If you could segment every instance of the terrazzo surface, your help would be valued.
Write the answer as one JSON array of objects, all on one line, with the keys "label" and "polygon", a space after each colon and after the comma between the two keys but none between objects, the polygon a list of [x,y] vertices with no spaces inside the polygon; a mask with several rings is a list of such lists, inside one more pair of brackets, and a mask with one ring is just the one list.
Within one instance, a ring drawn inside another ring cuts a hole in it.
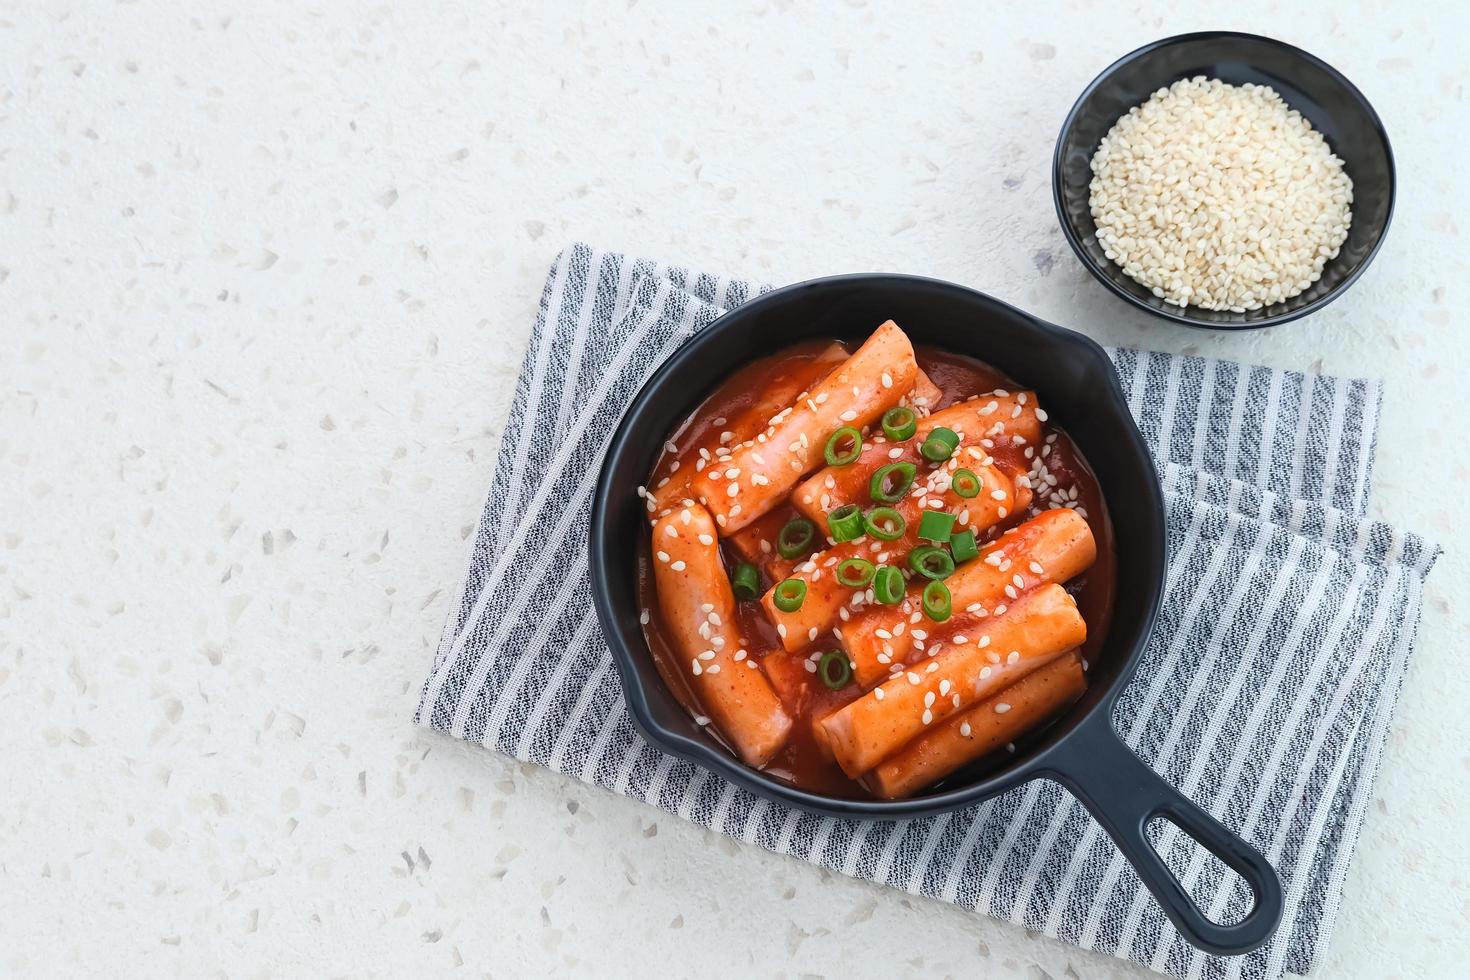
[{"label": "terrazzo surface", "polygon": [[[1223,18],[1200,6],[1104,2],[1057,5],[531,4],[0,3],[0,821],[0,974],[7,976],[940,976],[1140,978],[1145,969],[732,842],[630,801],[414,728],[410,718],[478,513],[548,263],[572,238],[769,282],[861,269],[918,272],[969,284],[1104,341],[1386,380],[1372,513],[1440,540],[1447,551],[1429,582],[1421,634],[1321,977],[1461,977],[1470,948],[1470,697],[1465,435],[1470,361],[1467,190],[1457,145],[1470,129],[1463,50],[1470,17],[1458,4],[1368,3],[1285,12],[1265,2],[1235,2]],[[1066,248],[1046,179],[1056,129],[1079,90],[1114,57],[1161,35],[1218,27],[1261,30],[1300,44],[1344,70],[1375,103],[1393,138],[1401,181],[1395,225],[1376,263],[1344,299],[1304,322],[1241,335],[1188,331],[1148,320],[1094,283]]]}]

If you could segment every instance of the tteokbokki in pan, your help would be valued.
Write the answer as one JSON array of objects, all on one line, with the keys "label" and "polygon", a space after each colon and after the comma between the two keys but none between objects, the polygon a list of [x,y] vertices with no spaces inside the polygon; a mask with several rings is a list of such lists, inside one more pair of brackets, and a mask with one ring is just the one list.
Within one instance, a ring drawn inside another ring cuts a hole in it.
[{"label": "tteokbokki in pan", "polygon": [[660,675],[686,709],[746,764],[802,789],[831,796],[906,799],[1004,758],[1077,701],[1087,687],[1088,665],[1106,636],[1115,585],[1111,527],[1097,480],[1071,440],[1051,422],[1036,396],[981,361],[912,344],[898,324],[888,320],[853,351],[835,341],[806,341],[745,366],[721,384],[668,440],[641,494],[650,525],[637,570],[643,629]]}]

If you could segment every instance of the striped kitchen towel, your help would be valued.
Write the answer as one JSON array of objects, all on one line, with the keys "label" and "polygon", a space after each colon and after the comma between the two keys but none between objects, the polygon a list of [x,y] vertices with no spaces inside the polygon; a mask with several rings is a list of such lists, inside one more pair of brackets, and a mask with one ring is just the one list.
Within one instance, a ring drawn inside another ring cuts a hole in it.
[{"label": "striped kitchen towel", "polygon": [[[1365,518],[1380,394],[1378,384],[1134,350],[1110,351],[1165,482],[1170,565],[1162,613],[1135,678],[1122,697],[1113,724],[1145,761],[1271,859],[1287,889],[1284,922],[1269,946],[1229,960],[1203,954],[1184,943],[1098,825],[1057,784],[1038,780],[973,807],[933,818],[878,823],[824,818],[774,805],[646,744],[633,728],[592,607],[585,555],[589,502],[608,437],[634,392],[683,340],[763,288],[578,245],[560,254],[549,275],[458,599],[452,608],[417,712],[419,724],[612,789],[727,835],[851,875],[946,901],[1182,977],[1270,978],[1307,971],[1327,941],[1416,630],[1423,583],[1438,549],[1413,535]],[[1242,882],[1169,826],[1154,841],[1203,908],[1229,922],[1249,898]]]}]

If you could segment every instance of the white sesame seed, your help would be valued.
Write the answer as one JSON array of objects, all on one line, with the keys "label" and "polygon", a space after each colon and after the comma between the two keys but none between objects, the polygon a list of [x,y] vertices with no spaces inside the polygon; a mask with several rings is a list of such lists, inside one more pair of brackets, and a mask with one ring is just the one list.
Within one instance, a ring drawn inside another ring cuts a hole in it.
[{"label": "white sesame seed", "polygon": [[927,726],[932,722],[933,718],[932,711],[926,708],[921,717],[922,723]]},{"label": "white sesame seed", "polygon": [[706,546],[714,545],[714,539],[712,536],[705,533],[698,534],[699,543]]},{"label": "white sesame seed", "polygon": [[693,674],[697,676],[701,675],[703,671],[700,661],[696,658],[691,661],[691,669]]},{"label": "white sesame seed", "polygon": [[1033,574],[1040,575],[1044,574],[1043,568],[1037,561],[1031,561],[1029,564],[1029,569]]},{"label": "white sesame seed", "polygon": [[721,672],[721,665],[717,664],[713,664],[707,668],[707,672],[712,675]]},{"label": "white sesame seed", "polygon": [[1015,664],[1020,659],[1020,655],[1019,651],[1012,651],[1007,655],[1006,662],[1009,664]]},{"label": "white sesame seed", "polygon": [[650,613],[648,609],[643,609],[640,614],[640,624],[647,625],[650,620]]},{"label": "white sesame seed", "polygon": [[908,680],[911,685],[916,686],[921,683],[922,679],[920,675],[911,671],[906,674]]},{"label": "white sesame seed", "polygon": [[884,372],[881,376],[881,380],[882,384],[885,389],[890,388],[894,385],[890,373]]},{"label": "white sesame seed", "polygon": [[818,629],[815,627],[811,627],[808,631],[808,637],[809,641],[814,641],[818,635]]},{"label": "white sesame seed", "polygon": [[783,639],[785,639],[787,635],[787,629],[785,624],[777,624],[776,628],[779,636]]},{"label": "white sesame seed", "polygon": [[857,417],[857,412],[853,410],[846,410],[839,417],[842,421],[847,422],[855,420]]},{"label": "white sesame seed", "polygon": [[670,557],[667,552],[660,550],[656,554],[657,559],[662,562],[670,562]]},{"label": "white sesame seed", "polygon": [[740,484],[731,482],[728,486],[726,491],[728,496],[733,498],[740,492]]},{"label": "white sesame seed", "polygon": [[971,736],[972,728],[967,720],[960,725],[959,731],[962,736],[967,738]]},{"label": "white sesame seed", "polygon": [[687,567],[686,562],[682,560],[673,561],[670,566],[671,570],[678,572],[684,571]]},{"label": "white sesame seed", "polygon": [[1008,712],[1011,708],[1010,704],[1002,702],[996,704],[994,709],[997,714],[1003,714]]},{"label": "white sesame seed", "polygon": [[873,693],[875,700],[882,701],[885,696],[884,690],[880,687],[874,689]]},{"label": "white sesame seed", "polygon": [[993,667],[987,666],[982,668],[979,674],[980,679],[986,679],[991,676],[993,672]]},{"label": "white sesame seed", "polygon": [[939,690],[939,694],[942,696],[948,694],[951,687],[951,682],[947,679],[945,679],[940,681]]},{"label": "white sesame seed", "polygon": [[1035,414],[1038,420],[1043,423],[1047,421],[1049,417],[1047,413],[1039,407],[1035,409]]},{"label": "white sesame seed", "polygon": [[923,701],[926,707],[932,706],[934,704],[936,695],[933,691],[930,691],[925,693]]},{"label": "white sesame seed", "polygon": [[990,495],[992,499],[999,501],[1005,500],[1007,496],[1006,492],[1002,489],[997,489],[992,491]]}]

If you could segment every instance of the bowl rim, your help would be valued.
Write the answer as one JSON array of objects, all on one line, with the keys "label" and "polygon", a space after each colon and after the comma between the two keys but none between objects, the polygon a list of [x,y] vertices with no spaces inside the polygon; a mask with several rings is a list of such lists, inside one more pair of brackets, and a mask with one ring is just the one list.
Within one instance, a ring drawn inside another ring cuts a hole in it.
[{"label": "bowl rim", "polygon": [[[1072,249],[1089,272],[1113,293],[1137,308],[1163,319],[1199,329],[1234,331],[1261,329],[1286,323],[1318,311],[1334,301],[1354,283],[1372,263],[1387,236],[1395,210],[1397,185],[1395,160],[1386,128],[1370,101],[1343,73],[1319,57],[1281,39],[1240,31],[1199,31],[1157,39],[1128,52],[1108,65],[1083,89],[1064,118],[1057,137],[1052,158],[1052,187],[1054,207],[1065,238]],[[1200,320],[1184,312],[1190,308],[1157,308],[1129,292],[1116,282],[1111,272],[1098,263],[1082,246],[1082,237],[1063,207],[1062,150],[1069,131],[1073,129],[1084,102],[1122,67],[1160,48],[1185,42],[1228,39],[1256,41],[1279,48],[1325,72],[1347,91],[1362,107],[1383,145],[1387,165],[1388,187],[1387,211],[1381,228],[1364,258],[1352,272],[1325,294],[1297,309],[1251,321],[1221,323]]]},{"label": "bowl rim", "polygon": [[[713,772],[765,798],[829,816],[880,820],[927,816],[956,810],[1037,778],[1064,771],[1072,740],[1093,738],[1099,725],[1110,727],[1115,703],[1133,676],[1157,620],[1165,588],[1167,563],[1163,493],[1151,454],[1131,412],[1112,361],[1100,344],[1084,334],[1053,324],[979,290],[931,277],[892,273],[851,273],[805,280],[764,293],[723,314],[684,343],[650,375],[630,401],[606,447],[589,516],[588,563],[593,602],[608,648],[612,652],[631,719],[651,744]],[[1103,379],[1109,409],[1125,420],[1130,451],[1146,464],[1153,479],[1144,480],[1147,498],[1136,505],[1147,508],[1154,524],[1151,593],[1135,634],[1126,640],[1116,674],[1096,702],[1060,737],[1032,748],[1029,755],[972,783],[928,796],[898,800],[835,797],[807,791],[746,766],[726,748],[707,738],[691,737],[663,726],[654,717],[635,657],[648,655],[644,643],[635,650],[624,640],[610,582],[613,557],[607,549],[616,509],[608,473],[611,462],[629,450],[630,431],[641,414],[649,409],[648,394],[679,373],[724,331],[737,328],[743,320],[802,291],[881,283],[897,283],[959,294],[966,301],[995,309],[1080,350]]]}]

